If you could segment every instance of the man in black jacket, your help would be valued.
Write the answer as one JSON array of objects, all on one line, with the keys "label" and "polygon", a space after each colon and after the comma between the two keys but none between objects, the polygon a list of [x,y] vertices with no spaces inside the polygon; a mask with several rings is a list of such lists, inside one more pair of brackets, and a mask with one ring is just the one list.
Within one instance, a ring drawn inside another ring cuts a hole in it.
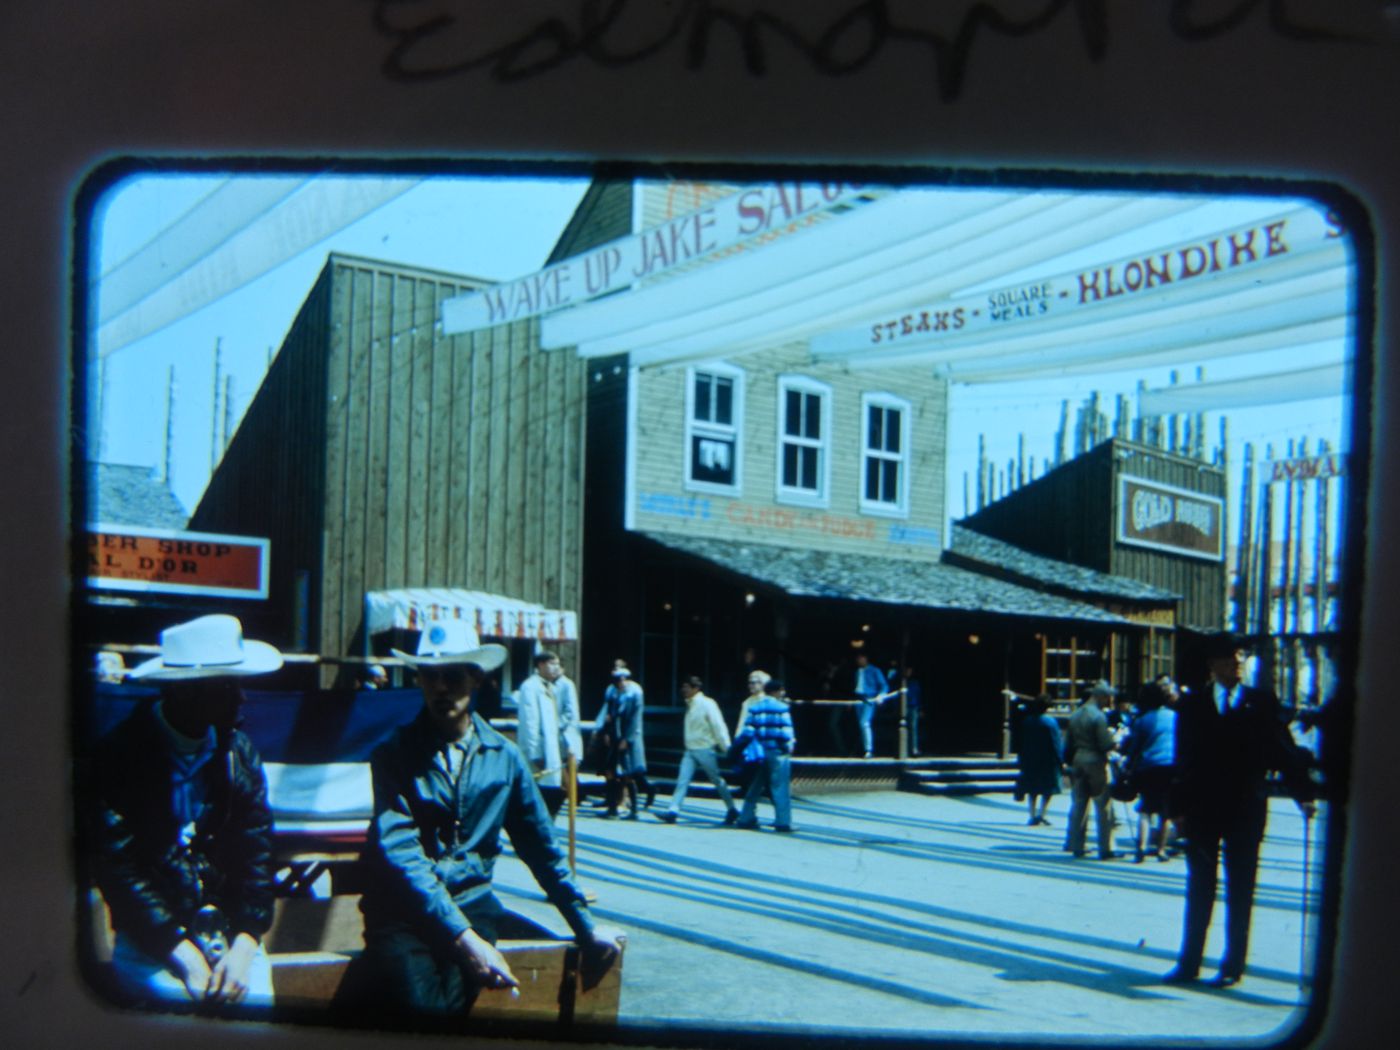
[{"label": "man in black jacket", "polygon": [[92,784],[95,794],[94,875],[110,911],[115,938],[113,967],[120,989],[133,1000],[271,1005],[271,970],[259,943],[272,918],[271,819],[262,762],[250,739],[236,727],[242,698],[239,678],[280,668],[283,658],[273,646],[244,639],[240,622],[232,616],[208,615],[161,633],[161,654],[131,671],[132,680],[160,683],[161,699],[143,705],[97,743]]},{"label": "man in black jacket", "polygon": [[1307,818],[1312,817],[1314,791],[1308,775],[1308,755],[1294,744],[1280,713],[1279,701],[1272,692],[1243,684],[1247,649],[1237,637],[1226,633],[1210,639],[1206,653],[1209,680],[1201,690],[1183,694],[1178,704],[1175,743],[1176,773],[1170,797],[1171,814],[1186,833],[1188,874],[1183,939],[1176,967],[1164,977],[1166,983],[1189,983],[1198,977],[1215,897],[1218,865],[1223,844],[1226,881],[1226,948],[1213,984],[1221,988],[1237,985],[1244,973],[1259,851],[1267,820],[1267,774],[1271,769],[1282,772],[1289,791]]}]

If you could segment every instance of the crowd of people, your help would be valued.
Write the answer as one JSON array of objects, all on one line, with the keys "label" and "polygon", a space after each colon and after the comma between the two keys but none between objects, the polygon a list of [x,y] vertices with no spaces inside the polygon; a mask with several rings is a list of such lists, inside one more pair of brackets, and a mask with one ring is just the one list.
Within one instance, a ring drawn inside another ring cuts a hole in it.
[{"label": "crowd of people", "polygon": [[[533,673],[517,690],[518,730],[512,742],[474,709],[474,698],[508,655],[460,619],[425,624],[415,650],[392,652],[415,676],[424,702],[415,719],[391,732],[372,752],[373,811],[362,858],[364,947],[342,980],[335,1004],[346,1016],[462,1018],[481,989],[514,987],[518,981],[496,945],[505,912],[491,887],[502,831],[570,929],[591,972],[605,971],[625,945],[625,934],[596,924],[566,861],[553,825],[575,767],[590,764],[605,780],[603,817],[637,816],[654,802],[643,733],[644,693],[624,660],[615,661],[590,741],[585,744],[577,690],[553,652],[536,653]],[[92,869],[116,931],[112,970],[129,999],[219,1006],[272,1003],[271,967],[262,943],[273,917],[272,820],[261,758],[239,724],[242,679],[276,670],[283,659],[274,647],[244,638],[237,618],[212,614],[162,631],[159,654],[126,673],[127,679],[159,685],[159,699],[144,704],[96,744],[87,773]],[[1215,984],[1228,988],[1243,977],[1258,854],[1266,817],[1266,774],[1277,769],[1307,817],[1314,796],[1305,753],[1293,745],[1273,694],[1244,684],[1244,649],[1225,636],[1208,653],[1209,679],[1198,692],[1182,692],[1165,675],[1141,688],[1135,708],[1103,681],[1091,689],[1062,731],[1043,696],[1027,705],[1019,727],[1020,791],[1027,799],[1029,825],[1048,825],[1047,806],[1067,776],[1072,797],[1064,848],[1084,858],[1090,809],[1095,813],[1098,857],[1112,859],[1112,799],[1128,784],[1141,801],[1135,858],[1170,856],[1169,824],[1184,844],[1188,876],[1183,941],[1171,984],[1198,980],[1222,847],[1226,873],[1226,950]],[[674,824],[697,772],[711,780],[725,808],[724,825],[756,829],[761,798],[771,799],[775,832],[792,833],[791,758],[797,741],[785,686],[753,666],[732,734],[698,676],[681,679],[684,754],[670,803],[657,819]],[[891,692],[888,678],[861,655],[853,684],[865,756],[871,754],[871,713]],[[722,763],[743,766],[742,801],[730,792]],[[897,677],[910,696],[917,681],[906,666]]]},{"label": "crowd of people", "polygon": [[1135,705],[1106,682],[1095,683],[1070,717],[1064,734],[1048,711],[1049,697],[1042,695],[1025,705],[1019,727],[1019,774],[1015,791],[1027,800],[1029,825],[1047,825],[1047,804],[1068,779],[1071,799],[1064,849],[1075,858],[1084,858],[1090,809],[1094,813],[1098,859],[1113,860],[1114,799],[1137,803],[1134,861],[1142,863],[1150,850],[1159,862],[1171,859],[1178,845],[1186,857],[1187,882],[1183,937],[1176,966],[1163,978],[1169,984],[1197,982],[1224,852],[1226,929],[1225,952],[1212,985],[1228,989],[1243,978],[1260,846],[1265,832],[1270,772],[1281,773],[1284,788],[1308,820],[1316,810],[1311,755],[1293,741],[1274,693],[1245,684],[1248,649],[1237,637],[1224,633],[1209,640],[1206,651],[1207,679],[1197,691],[1181,690],[1168,674],[1142,685]]}]

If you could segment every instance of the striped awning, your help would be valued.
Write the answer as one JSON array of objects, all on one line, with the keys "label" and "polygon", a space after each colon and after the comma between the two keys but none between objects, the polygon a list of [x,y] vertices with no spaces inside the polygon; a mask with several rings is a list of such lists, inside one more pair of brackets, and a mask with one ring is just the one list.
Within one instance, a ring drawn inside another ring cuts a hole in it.
[{"label": "striped awning", "polygon": [[542,641],[576,641],[578,637],[577,612],[548,609],[538,604],[492,593],[455,588],[409,588],[366,592],[366,621],[367,634],[373,635],[396,628],[418,630],[427,622],[436,619],[467,619],[482,637],[498,639],[532,639]]}]

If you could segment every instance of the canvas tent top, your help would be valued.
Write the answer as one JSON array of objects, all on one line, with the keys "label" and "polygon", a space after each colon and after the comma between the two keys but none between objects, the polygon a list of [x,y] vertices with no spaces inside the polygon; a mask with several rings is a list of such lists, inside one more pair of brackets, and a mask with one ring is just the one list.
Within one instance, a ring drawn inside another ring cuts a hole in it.
[{"label": "canvas tent top", "polygon": [[[962,385],[1023,380],[1231,359],[1246,363],[1238,378],[1272,373],[1248,393],[1251,404],[1343,393],[1352,323],[1350,239],[1333,214],[1307,199],[1263,196],[1221,199],[1180,192],[1089,192],[927,187],[872,192],[860,204],[752,250],[717,258],[638,282],[625,293],[543,312],[541,345],[590,357],[627,352],[633,366],[672,367],[807,340],[814,357],[861,369],[920,364]],[[1305,351],[1308,372],[1294,377],[1266,352]],[[1208,392],[1214,409],[1247,382]],[[1190,387],[1172,391],[1175,411],[1191,397]]]},{"label": "canvas tent top", "polygon": [[530,639],[553,642],[578,640],[577,614],[573,611],[548,609],[538,604],[485,592],[456,588],[407,588],[367,592],[366,597],[366,633],[371,636],[395,628],[416,630],[432,619],[468,619],[482,637],[498,639]]}]

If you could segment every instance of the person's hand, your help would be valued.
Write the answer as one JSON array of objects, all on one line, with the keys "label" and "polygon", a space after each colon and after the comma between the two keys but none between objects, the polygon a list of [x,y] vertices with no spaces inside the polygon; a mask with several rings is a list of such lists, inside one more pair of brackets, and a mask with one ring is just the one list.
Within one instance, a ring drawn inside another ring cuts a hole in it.
[{"label": "person's hand", "polygon": [[600,926],[595,928],[590,939],[581,945],[582,949],[581,975],[583,989],[587,991],[596,986],[622,953],[627,941],[626,933],[615,927]]},{"label": "person's hand", "polygon": [[477,934],[474,930],[468,929],[461,934],[454,943],[455,949],[464,962],[471,977],[479,986],[488,989],[517,988],[519,984],[504,957],[496,948]]},{"label": "person's hand", "polygon": [[213,1000],[234,1003],[242,1002],[249,992],[248,977],[259,943],[247,933],[240,933],[234,939],[229,949],[214,966],[210,976],[208,997]]},{"label": "person's hand", "polygon": [[178,943],[169,955],[169,961],[174,972],[184,985],[185,989],[191,1000],[202,1001],[207,998],[211,979],[211,971],[201,950],[191,940],[185,939]]},{"label": "person's hand", "polygon": [[1296,803],[1299,810],[1306,819],[1312,819],[1316,814],[1317,808],[1315,802],[1311,800],[1298,800]]}]

